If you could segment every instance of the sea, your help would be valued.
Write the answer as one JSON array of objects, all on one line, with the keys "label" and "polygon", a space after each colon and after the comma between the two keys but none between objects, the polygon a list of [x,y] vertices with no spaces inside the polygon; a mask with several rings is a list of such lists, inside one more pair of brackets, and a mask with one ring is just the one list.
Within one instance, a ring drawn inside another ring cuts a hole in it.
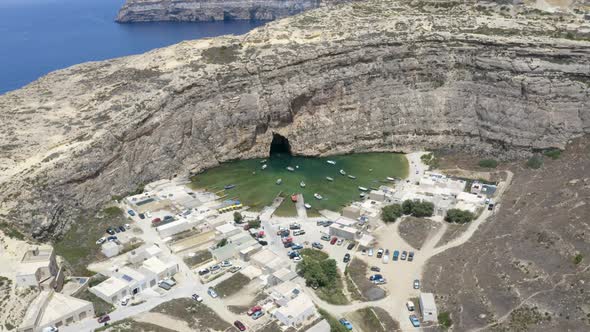
[{"label": "sea", "polygon": [[20,88],[46,74],[52,71],[85,62],[102,60],[141,53],[187,40],[231,34],[242,34],[265,23],[261,21],[194,22],[181,23],[169,22],[118,24],[114,20],[125,0],[0,0],[0,94]]}]

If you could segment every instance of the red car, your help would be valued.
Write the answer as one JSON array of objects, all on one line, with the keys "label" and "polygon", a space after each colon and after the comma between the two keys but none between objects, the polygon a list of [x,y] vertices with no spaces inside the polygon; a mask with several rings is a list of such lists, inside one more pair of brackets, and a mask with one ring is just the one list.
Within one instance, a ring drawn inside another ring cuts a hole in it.
[{"label": "red car", "polygon": [[330,242],[331,245],[334,245],[337,241],[337,237],[333,237]]},{"label": "red car", "polygon": [[104,315],[102,316],[97,319],[98,323],[102,323],[100,324],[110,321],[110,316],[108,315]]},{"label": "red car", "polygon": [[251,308],[247,311],[247,315],[250,316],[257,312],[262,310],[263,309],[259,306],[257,305]]},{"label": "red car", "polygon": [[157,224],[161,222],[161,219],[159,218],[155,218],[152,220],[152,224]]},{"label": "red car", "polygon": [[241,331],[245,331],[246,329],[245,325],[241,322],[237,320],[234,322],[234,326],[235,326]]}]

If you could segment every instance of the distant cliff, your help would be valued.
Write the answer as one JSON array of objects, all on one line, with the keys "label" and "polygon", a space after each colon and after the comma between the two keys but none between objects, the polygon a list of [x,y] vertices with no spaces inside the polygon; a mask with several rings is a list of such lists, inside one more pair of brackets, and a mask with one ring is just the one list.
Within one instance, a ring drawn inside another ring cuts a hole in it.
[{"label": "distant cliff", "polygon": [[116,21],[122,23],[157,21],[209,21],[232,20],[271,20],[296,14],[306,10],[317,8],[325,4],[336,4],[346,2],[345,0],[222,0],[127,0],[125,4],[119,11]]}]

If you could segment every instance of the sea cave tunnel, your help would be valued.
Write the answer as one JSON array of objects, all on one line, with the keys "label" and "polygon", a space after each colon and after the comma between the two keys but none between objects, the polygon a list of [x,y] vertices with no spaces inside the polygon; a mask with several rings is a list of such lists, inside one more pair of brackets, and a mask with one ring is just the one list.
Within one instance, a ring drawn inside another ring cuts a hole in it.
[{"label": "sea cave tunnel", "polygon": [[270,155],[277,154],[291,154],[291,150],[289,142],[287,138],[281,135],[274,133],[273,132],[273,137],[270,148]]}]

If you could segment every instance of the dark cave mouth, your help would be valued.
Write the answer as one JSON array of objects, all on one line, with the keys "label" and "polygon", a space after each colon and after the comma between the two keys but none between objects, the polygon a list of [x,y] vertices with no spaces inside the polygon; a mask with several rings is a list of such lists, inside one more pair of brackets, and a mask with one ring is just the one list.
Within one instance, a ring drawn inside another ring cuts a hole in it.
[{"label": "dark cave mouth", "polygon": [[281,135],[274,133],[273,132],[273,137],[270,148],[270,155],[282,154],[286,154],[291,155],[291,149],[290,144],[287,138]]}]

